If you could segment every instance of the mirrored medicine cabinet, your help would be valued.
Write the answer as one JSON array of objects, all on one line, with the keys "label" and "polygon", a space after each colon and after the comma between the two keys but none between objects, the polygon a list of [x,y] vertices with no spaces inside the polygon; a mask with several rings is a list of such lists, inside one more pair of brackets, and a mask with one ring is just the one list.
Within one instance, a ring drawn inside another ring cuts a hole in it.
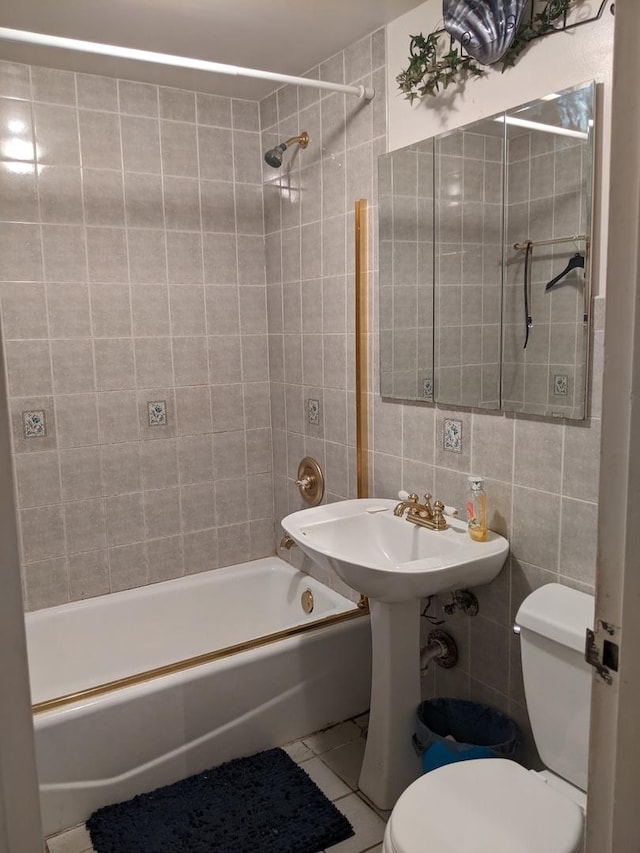
[{"label": "mirrored medicine cabinet", "polygon": [[586,417],[587,360],[589,347],[591,214],[592,204],[595,86],[588,82],[379,157],[380,380],[383,397],[578,419]]}]

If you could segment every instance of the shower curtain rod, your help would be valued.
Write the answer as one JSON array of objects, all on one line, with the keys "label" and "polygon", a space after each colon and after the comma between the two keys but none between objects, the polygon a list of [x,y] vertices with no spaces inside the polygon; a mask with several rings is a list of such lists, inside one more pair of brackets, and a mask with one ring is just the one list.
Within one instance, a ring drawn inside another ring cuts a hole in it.
[{"label": "shower curtain rod", "polygon": [[514,249],[521,251],[525,250],[528,246],[535,247],[556,244],[571,242],[588,242],[588,235],[573,235],[564,237],[550,239],[537,241],[527,241],[514,244]]},{"label": "shower curtain rod", "polygon": [[145,62],[167,65],[220,74],[249,77],[302,86],[324,89],[356,96],[363,100],[371,100],[375,95],[374,89],[360,85],[346,85],[249,68],[144,50],[105,44],[0,27],[0,40],[71,50]]}]

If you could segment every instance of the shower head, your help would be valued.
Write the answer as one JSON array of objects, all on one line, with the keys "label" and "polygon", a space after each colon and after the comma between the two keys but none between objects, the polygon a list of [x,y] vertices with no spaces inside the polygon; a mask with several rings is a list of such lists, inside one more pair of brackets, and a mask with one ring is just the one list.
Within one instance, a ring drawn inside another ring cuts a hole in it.
[{"label": "shower head", "polygon": [[297,136],[293,137],[271,149],[265,153],[264,158],[268,165],[274,168],[279,168],[282,164],[283,159],[282,155],[290,145],[297,143],[303,149],[307,147],[309,140],[308,133],[305,131]]}]

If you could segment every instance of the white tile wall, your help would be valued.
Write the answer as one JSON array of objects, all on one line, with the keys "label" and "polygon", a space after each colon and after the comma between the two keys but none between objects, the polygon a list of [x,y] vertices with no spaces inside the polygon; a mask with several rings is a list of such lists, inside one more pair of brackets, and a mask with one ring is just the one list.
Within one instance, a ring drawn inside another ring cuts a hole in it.
[{"label": "white tile wall", "polygon": [[[4,62],[0,64],[0,114],[19,123],[15,163],[6,157],[0,167],[0,303],[13,423],[26,607],[34,609],[239,561],[242,557],[217,544],[234,538],[219,529],[246,522],[246,553],[258,557],[273,552],[273,536],[265,537],[264,526],[273,522],[272,500],[248,501],[250,471],[269,477],[272,467],[270,415],[264,392],[268,379],[263,209],[258,103]],[[46,436],[24,438],[21,412],[44,411],[47,423]],[[208,531],[209,552],[194,553],[185,537]],[[165,415],[149,422],[148,402],[162,401]],[[220,442],[231,430],[238,439],[232,449]],[[223,165],[215,153],[222,147],[234,155]],[[197,449],[177,455],[190,439]],[[270,494],[270,482],[261,483],[261,494]],[[132,557],[139,561],[134,568],[124,566]]]},{"label": "white tile wall", "polygon": [[[353,202],[362,194],[369,201],[370,219],[370,442],[369,465],[372,496],[395,497],[399,489],[431,493],[448,504],[463,507],[469,474],[486,477],[491,527],[511,539],[512,553],[502,573],[492,584],[477,590],[481,609],[476,621],[443,615],[442,601],[432,601],[434,618],[444,619],[461,647],[461,662],[455,670],[426,673],[424,695],[451,695],[487,701],[510,713],[521,724],[527,745],[523,760],[534,759],[523,692],[517,641],[508,629],[521,601],[534,587],[546,582],[561,582],[592,590],[595,574],[595,546],[604,300],[595,298],[589,417],[580,423],[384,399],[379,394],[378,354],[389,318],[379,316],[377,242],[377,156],[386,151],[382,41],[376,33],[322,65],[340,78],[347,67],[358,67],[365,82],[371,79],[378,93],[369,107],[339,98],[285,89],[261,102],[263,148],[271,147],[277,139],[306,128],[312,138],[306,151],[295,152],[278,174],[264,165],[265,217],[272,421],[274,433],[274,500],[276,520],[304,506],[293,482],[300,457],[314,454],[326,472],[327,500],[355,497],[355,412],[353,346]],[[305,430],[304,400],[322,396],[323,432]],[[459,421],[463,427],[460,453],[443,449],[444,420]],[[325,577],[295,549],[285,555],[325,582],[340,586],[335,577]],[[333,313],[335,304],[345,305],[346,317]],[[463,283],[469,274],[461,267],[456,273]],[[340,164],[346,180],[336,176],[335,164]]]}]

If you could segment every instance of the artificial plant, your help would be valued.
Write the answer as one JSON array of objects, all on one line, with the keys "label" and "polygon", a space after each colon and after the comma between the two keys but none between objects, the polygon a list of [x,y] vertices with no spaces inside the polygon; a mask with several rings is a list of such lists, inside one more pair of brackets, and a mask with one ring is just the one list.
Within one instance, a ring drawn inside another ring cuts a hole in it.
[{"label": "artificial plant", "polygon": [[[444,29],[434,31],[425,37],[422,33],[411,37],[409,64],[396,78],[400,90],[410,102],[425,95],[435,95],[452,84],[461,84],[466,78],[483,76],[487,71],[478,61],[465,54],[450,41],[449,51],[445,52],[444,40],[451,38]],[[503,71],[513,66],[532,41],[555,30],[555,24],[564,17],[579,0],[547,0],[540,10],[522,20],[509,47],[500,59]]]}]

